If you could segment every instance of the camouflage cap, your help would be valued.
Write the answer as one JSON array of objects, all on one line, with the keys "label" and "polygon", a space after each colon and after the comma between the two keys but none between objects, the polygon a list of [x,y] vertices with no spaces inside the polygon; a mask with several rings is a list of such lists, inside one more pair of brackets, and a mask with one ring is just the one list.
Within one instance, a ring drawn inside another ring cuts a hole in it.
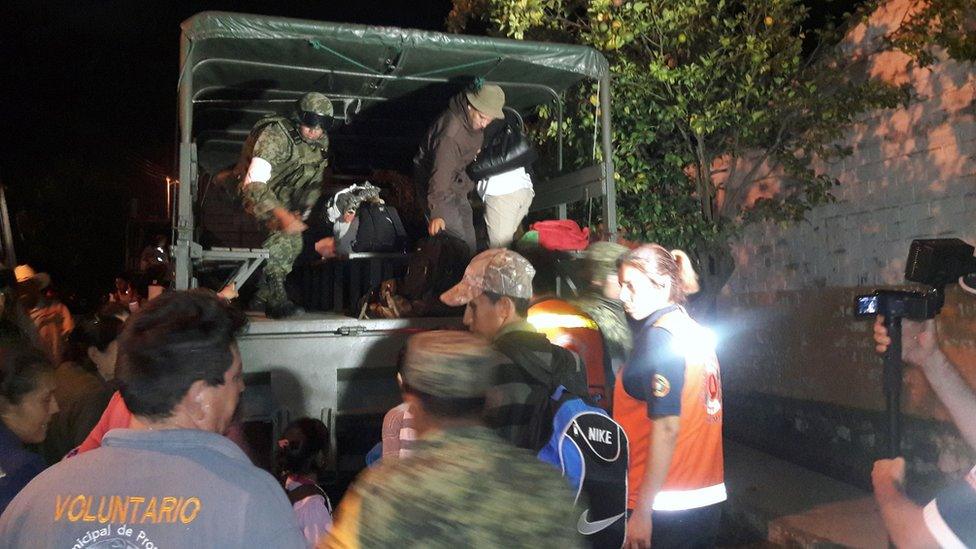
[{"label": "camouflage cap", "polygon": [[316,92],[312,92],[304,95],[299,101],[297,107],[297,114],[299,122],[303,125],[313,128],[321,128],[326,131],[331,128],[333,120],[333,108],[331,100],[323,94]]},{"label": "camouflage cap", "polygon": [[322,116],[333,116],[334,112],[331,100],[324,94],[316,92],[311,92],[306,94],[299,100],[298,109],[301,112],[310,112]]},{"label": "camouflage cap", "polygon": [[469,332],[450,330],[425,331],[408,339],[402,372],[404,383],[415,390],[434,396],[446,398],[475,398],[485,396],[494,366],[500,362],[499,357],[485,340]]},{"label": "camouflage cap", "polygon": [[591,280],[596,280],[603,281],[608,275],[617,273],[617,260],[630,250],[627,247],[614,242],[602,241],[592,243],[588,246],[584,254],[584,260],[586,267],[587,273]]},{"label": "camouflage cap", "polygon": [[440,300],[449,306],[460,306],[466,304],[486,291],[505,296],[528,299],[532,297],[532,281],[536,271],[529,261],[516,252],[502,248],[488,249],[474,257],[467,267],[460,283],[441,295]]}]

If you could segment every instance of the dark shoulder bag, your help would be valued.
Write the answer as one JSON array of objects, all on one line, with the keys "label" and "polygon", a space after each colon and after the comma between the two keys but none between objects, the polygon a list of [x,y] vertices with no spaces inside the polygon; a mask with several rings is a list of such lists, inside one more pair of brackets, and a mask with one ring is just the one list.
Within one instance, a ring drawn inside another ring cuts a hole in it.
[{"label": "dark shoulder bag", "polygon": [[466,169],[468,176],[474,181],[478,181],[519,168],[529,167],[537,158],[537,153],[525,135],[521,118],[514,110],[506,110],[506,118],[494,121],[485,131],[483,144],[479,155]]}]

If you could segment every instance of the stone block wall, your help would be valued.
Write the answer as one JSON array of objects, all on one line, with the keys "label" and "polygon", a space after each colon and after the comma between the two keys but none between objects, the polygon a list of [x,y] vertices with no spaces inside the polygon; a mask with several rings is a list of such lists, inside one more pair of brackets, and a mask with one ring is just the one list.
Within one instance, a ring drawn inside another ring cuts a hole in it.
[{"label": "stone block wall", "polygon": [[[884,453],[880,359],[873,353],[868,324],[851,318],[852,297],[880,286],[904,285],[905,260],[912,239],[957,237],[976,245],[976,66],[947,59],[929,68],[915,68],[903,53],[879,50],[880,38],[900,21],[910,1],[893,0],[849,34],[844,46],[849,55],[862,59],[870,74],[896,84],[910,84],[915,97],[907,107],[868,113],[845,140],[855,154],[835,164],[821,166],[843,183],[834,191],[839,201],[812,211],[804,222],[790,226],[766,224],[751,227],[734,246],[737,267],[721,299],[719,331],[726,335],[720,350],[726,389],[729,435],[852,482],[867,485],[871,461]],[[904,449],[921,490],[971,467],[973,456],[957,436],[920,372],[908,369],[903,410],[907,418]],[[976,298],[950,288],[947,305],[940,318],[941,342],[946,353],[961,364],[963,375],[976,387]],[[766,437],[759,426],[778,426]]]}]

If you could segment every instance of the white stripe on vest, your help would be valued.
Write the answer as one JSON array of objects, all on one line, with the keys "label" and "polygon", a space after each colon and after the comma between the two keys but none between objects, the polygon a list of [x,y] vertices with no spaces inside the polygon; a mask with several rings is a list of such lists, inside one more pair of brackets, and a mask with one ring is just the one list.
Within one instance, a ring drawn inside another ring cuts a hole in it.
[{"label": "white stripe on vest", "polygon": [[690,490],[665,490],[657,493],[652,508],[657,511],[675,511],[699,508],[721,502],[727,499],[726,487],[723,483],[702,488]]}]

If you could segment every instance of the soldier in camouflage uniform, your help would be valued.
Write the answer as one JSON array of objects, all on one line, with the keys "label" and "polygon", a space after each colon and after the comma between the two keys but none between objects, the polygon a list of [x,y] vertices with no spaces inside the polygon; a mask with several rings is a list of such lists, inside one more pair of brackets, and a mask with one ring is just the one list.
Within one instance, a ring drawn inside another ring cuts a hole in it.
[{"label": "soldier in camouflage uniform", "polygon": [[591,244],[585,252],[583,266],[584,284],[577,297],[569,300],[595,321],[603,337],[616,372],[619,367],[628,357],[632,347],[632,335],[619,296],[620,288],[617,279],[617,261],[630,249],[620,244],[602,241]]},{"label": "soldier in camouflage uniform", "polygon": [[385,463],[362,474],[348,491],[339,508],[326,547],[431,547],[456,549],[460,547],[581,547],[582,541],[576,533],[572,494],[557,470],[540,462],[531,452],[515,448],[493,434],[479,419],[493,366],[508,359],[493,352],[481,338],[469,333],[454,331],[433,331],[413,336],[408,343],[402,372],[404,399],[410,407],[419,437],[410,457]]},{"label": "soldier in camouflage uniform", "polygon": [[257,301],[263,303],[268,316],[277,318],[294,314],[296,309],[286,296],[284,282],[302,248],[302,232],[308,228],[304,222],[320,195],[323,175],[328,163],[329,140],[326,131],[332,124],[333,108],[330,99],[323,94],[314,92],[304,95],[297,103],[297,121],[278,115],[265,116],[255,125],[246,141],[234,173],[241,179],[240,191],[248,212],[268,226],[270,234],[263,246],[269,250],[270,256],[264,268],[265,279],[258,290]]}]

